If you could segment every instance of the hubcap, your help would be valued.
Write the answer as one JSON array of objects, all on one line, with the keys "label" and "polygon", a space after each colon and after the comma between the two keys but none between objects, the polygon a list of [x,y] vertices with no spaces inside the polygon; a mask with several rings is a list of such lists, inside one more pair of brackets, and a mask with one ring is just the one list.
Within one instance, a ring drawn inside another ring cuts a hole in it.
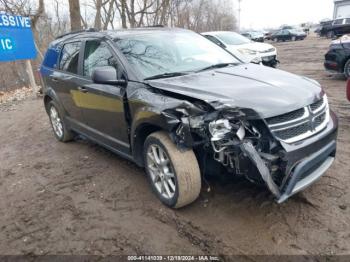
[{"label": "hubcap", "polygon": [[63,136],[63,128],[61,120],[57,111],[55,107],[53,105],[50,109],[50,118],[52,125],[54,131],[56,135],[60,138]]},{"label": "hubcap", "polygon": [[176,184],[174,172],[170,162],[169,158],[164,150],[158,146],[153,144],[154,145],[149,146],[147,153],[147,166],[153,183],[158,192],[166,199],[170,199],[174,196],[176,188]]}]

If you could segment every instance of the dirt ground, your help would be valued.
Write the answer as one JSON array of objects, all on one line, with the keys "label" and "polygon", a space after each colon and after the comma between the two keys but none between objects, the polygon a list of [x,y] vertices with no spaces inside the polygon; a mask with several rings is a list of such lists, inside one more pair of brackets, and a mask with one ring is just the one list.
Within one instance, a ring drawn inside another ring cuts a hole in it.
[{"label": "dirt ground", "polygon": [[81,139],[71,143],[64,144],[56,141],[51,130],[41,99],[31,98],[21,102],[13,102],[0,105],[0,254],[93,254],[97,255],[126,254],[210,254],[214,255],[293,254],[350,254],[350,104],[345,97],[345,80],[341,77],[331,77],[323,69],[323,57],[329,45],[329,40],[309,37],[306,41],[277,43],[282,69],[319,80],[329,96],[331,105],[338,115],[340,122],[337,159],[335,163],[323,178],[306,190],[280,206],[274,202],[269,192],[244,181],[221,182],[210,181],[211,191],[207,192],[204,188],[198,201],[188,207],[178,210],[172,210],[163,206],[152,193],[142,170],[131,163],[90,142]]}]

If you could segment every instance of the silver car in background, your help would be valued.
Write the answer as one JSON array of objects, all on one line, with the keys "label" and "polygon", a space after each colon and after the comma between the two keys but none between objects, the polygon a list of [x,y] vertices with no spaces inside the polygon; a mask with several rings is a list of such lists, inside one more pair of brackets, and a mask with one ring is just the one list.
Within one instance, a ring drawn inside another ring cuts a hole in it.
[{"label": "silver car in background", "polygon": [[261,43],[255,42],[237,33],[229,31],[216,31],[214,32],[206,32],[202,33],[203,36],[230,52],[234,55],[238,53],[242,54],[246,57],[252,62],[262,61],[263,64],[267,66],[276,67],[278,62],[277,57],[277,49],[270,44],[266,43]]}]

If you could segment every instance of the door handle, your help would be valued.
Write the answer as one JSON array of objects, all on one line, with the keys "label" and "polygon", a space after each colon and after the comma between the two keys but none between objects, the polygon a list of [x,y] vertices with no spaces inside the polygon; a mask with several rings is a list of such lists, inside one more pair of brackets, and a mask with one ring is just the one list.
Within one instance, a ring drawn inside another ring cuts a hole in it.
[{"label": "door handle", "polygon": [[86,88],[78,86],[80,87],[76,88],[78,89],[78,91],[85,93],[89,92],[88,91]]}]

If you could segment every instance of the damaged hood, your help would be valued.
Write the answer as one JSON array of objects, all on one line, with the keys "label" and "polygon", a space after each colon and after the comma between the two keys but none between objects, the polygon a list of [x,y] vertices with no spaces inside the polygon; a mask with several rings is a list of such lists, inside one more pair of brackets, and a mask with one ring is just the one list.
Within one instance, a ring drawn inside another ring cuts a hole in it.
[{"label": "damaged hood", "polygon": [[147,81],[151,86],[163,90],[191,97],[202,100],[212,105],[228,105],[234,107],[251,109],[258,113],[262,118],[268,118],[293,111],[308,105],[321,98],[323,91],[319,84],[315,81],[283,71],[259,65],[249,64],[241,64],[243,65],[234,66],[176,77],[153,80]]}]

